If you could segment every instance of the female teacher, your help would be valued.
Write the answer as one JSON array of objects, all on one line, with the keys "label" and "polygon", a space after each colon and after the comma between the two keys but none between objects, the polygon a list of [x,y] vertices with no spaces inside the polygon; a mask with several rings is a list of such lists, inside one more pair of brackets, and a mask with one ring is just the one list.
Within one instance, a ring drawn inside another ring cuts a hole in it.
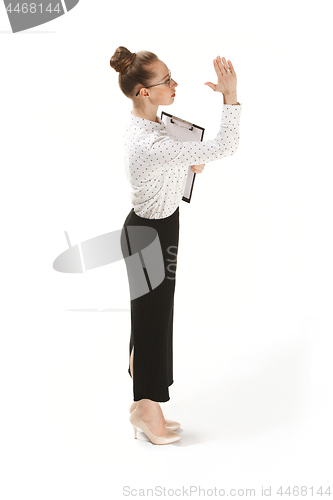
[{"label": "female teacher", "polygon": [[[129,372],[133,382],[133,402],[130,408],[130,421],[133,426],[136,439],[138,426],[154,444],[168,444],[180,440],[181,436],[176,431],[180,426],[179,422],[165,419],[159,403],[170,400],[168,387],[173,383],[173,319],[175,283],[179,235],[179,207],[183,194],[189,165],[194,173],[202,172],[205,162],[210,162],[235,154],[239,143],[239,123],[242,105],[237,100],[237,77],[231,61],[219,56],[213,61],[218,83],[205,82],[212,90],[223,95],[222,114],[220,129],[214,140],[181,142],[170,133],[157,114],[160,105],[171,105],[175,100],[177,83],[172,77],[169,67],[152,52],[144,51],[133,53],[121,45],[111,58],[110,64],[119,74],[119,85],[122,92],[132,100],[133,106],[124,135],[125,171],[131,187],[131,200],[132,208],[125,221],[122,233],[126,233],[128,245],[128,228],[134,225],[136,230],[152,228],[157,232],[163,256],[166,278],[155,288],[149,287],[149,292],[131,300],[131,334],[129,346]],[[125,258],[130,286],[136,279]],[[129,255],[122,238],[122,249],[124,257]],[[149,278],[146,271],[146,279],[149,284]]]}]

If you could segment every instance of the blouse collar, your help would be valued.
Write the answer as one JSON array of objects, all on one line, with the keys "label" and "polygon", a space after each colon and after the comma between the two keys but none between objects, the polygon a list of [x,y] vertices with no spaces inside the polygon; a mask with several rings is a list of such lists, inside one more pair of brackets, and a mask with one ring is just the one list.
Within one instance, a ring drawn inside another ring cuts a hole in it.
[{"label": "blouse collar", "polygon": [[148,131],[160,130],[164,128],[165,126],[164,122],[158,117],[157,116],[158,123],[150,120],[134,116],[130,111],[130,120],[132,124],[144,129]]}]

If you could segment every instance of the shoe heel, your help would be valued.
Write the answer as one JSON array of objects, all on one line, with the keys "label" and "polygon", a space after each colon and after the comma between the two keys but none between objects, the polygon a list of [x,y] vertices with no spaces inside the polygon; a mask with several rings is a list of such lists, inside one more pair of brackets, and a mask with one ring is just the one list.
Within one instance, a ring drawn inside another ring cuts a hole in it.
[{"label": "shoe heel", "polygon": [[134,431],[134,438],[137,439],[137,427],[132,424]]},{"label": "shoe heel", "polygon": [[143,431],[146,436],[153,444],[162,445],[169,444],[180,440],[181,436],[174,432],[168,429],[167,428],[163,436],[158,436],[152,433],[144,422],[138,414],[136,408],[130,415],[129,419],[134,429],[135,435],[135,439],[138,426]]}]

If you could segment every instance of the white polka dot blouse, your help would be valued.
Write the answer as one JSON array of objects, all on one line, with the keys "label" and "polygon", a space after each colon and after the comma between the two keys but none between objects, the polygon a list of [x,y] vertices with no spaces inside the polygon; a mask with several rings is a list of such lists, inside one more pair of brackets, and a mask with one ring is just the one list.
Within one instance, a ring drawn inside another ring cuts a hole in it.
[{"label": "white polka dot blouse", "polygon": [[214,140],[182,142],[172,135],[163,122],[157,117],[159,123],[131,115],[123,135],[124,146],[125,173],[131,188],[130,194],[132,207],[137,215],[144,218],[158,219],[167,217],[173,214],[182,200],[189,166],[211,162],[234,154],[238,148],[239,140],[239,126],[242,104],[223,104],[220,129]]}]

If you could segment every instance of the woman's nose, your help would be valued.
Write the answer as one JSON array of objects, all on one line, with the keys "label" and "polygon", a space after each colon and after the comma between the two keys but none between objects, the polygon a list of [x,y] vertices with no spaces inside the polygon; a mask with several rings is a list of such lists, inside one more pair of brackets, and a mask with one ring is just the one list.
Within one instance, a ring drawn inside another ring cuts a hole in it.
[{"label": "woman's nose", "polygon": [[177,82],[174,82],[176,81],[172,79],[170,80],[174,83],[172,83],[172,87],[177,87],[178,86]]}]

